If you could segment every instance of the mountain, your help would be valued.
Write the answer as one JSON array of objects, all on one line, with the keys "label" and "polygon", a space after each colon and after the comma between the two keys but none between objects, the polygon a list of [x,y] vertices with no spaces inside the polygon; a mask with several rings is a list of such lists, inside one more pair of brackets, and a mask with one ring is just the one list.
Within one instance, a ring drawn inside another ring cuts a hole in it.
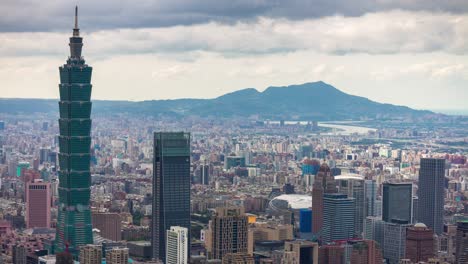
[{"label": "mountain", "polygon": [[[124,113],[142,115],[181,117],[192,115],[204,117],[225,118],[238,117],[242,118],[256,116],[260,118],[278,120],[349,120],[358,119],[362,117],[373,118],[392,118],[409,116],[418,117],[435,114],[429,111],[414,110],[409,107],[378,103],[363,97],[356,96],[345,93],[326,83],[320,81],[318,82],[308,83],[283,87],[270,87],[261,93],[253,88],[244,89],[212,99],[190,99],[156,100],[136,102],[124,101],[107,101],[93,100],[93,114],[113,114]],[[12,114],[16,113],[29,114],[34,112],[47,113],[58,113],[57,100],[47,99],[0,99],[0,113],[7,113]]]}]

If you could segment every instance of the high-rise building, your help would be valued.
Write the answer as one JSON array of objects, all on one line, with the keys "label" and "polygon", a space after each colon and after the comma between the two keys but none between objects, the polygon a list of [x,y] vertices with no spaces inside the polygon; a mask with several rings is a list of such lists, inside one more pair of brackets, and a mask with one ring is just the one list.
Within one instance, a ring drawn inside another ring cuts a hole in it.
[{"label": "high-rise building", "polygon": [[75,12],[75,26],[73,30],[73,35],[70,39],[70,55],[66,64],[60,67],[60,98],[59,107],[60,111],[59,128],[60,135],[59,140],[59,193],[56,242],[56,252],[63,252],[68,245],[69,252],[77,256],[79,245],[93,244],[90,204],[90,149],[91,139],[90,135],[91,125],[91,104],[90,100],[91,92],[91,80],[92,68],[86,64],[81,54],[83,44],[79,32],[76,7]]},{"label": "high-rise building", "polygon": [[405,222],[400,223],[393,221],[395,222],[384,222],[384,228],[383,237],[384,241],[382,246],[383,250],[383,257],[387,260],[389,264],[397,264],[400,259],[405,259],[406,241],[406,229],[412,225]]},{"label": "high-rise building", "polygon": [[429,261],[427,259],[434,257],[434,238],[432,230],[428,229],[425,224],[418,223],[411,227],[407,228],[406,233],[406,258],[416,263]]},{"label": "high-rise building", "polygon": [[348,198],[346,194],[329,193],[324,195],[323,210],[324,219],[323,222],[323,226],[322,239],[324,243],[328,243],[335,240],[342,240],[352,238],[355,236],[354,224],[355,202],[355,198]]},{"label": "high-rise building", "polygon": [[51,194],[50,183],[41,180],[37,180],[34,182],[26,182],[26,222],[27,228],[51,228]]},{"label": "high-rise building", "polygon": [[100,245],[84,245],[86,246],[81,246],[80,249],[79,260],[80,264],[101,264],[102,262],[102,246]]},{"label": "high-rise building", "polygon": [[380,216],[382,212],[378,211],[377,198],[377,194],[378,188],[377,184],[375,180],[365,180],[365,210],[366,208],[365,216]]},{"label": "high-rise building", "polygon": [[457,222],[456,247],[456,258],[457,264],[468,263],[468,221],[464,220],[466,221],[463,221]]},{"label": "high-rise building", "polygon": [[320,247],[319,252],[319,263],[322,264],[344,264],[345,262],[345,248],[340,245],[335,244],[331,244],[329,245],[324,245]]},{"label": "high-rise building", "polygon": [[364,238],[369,240],[373,240],[375,241],[382,246],[384,242],[384,233],[383,235],[384,230],[384,226],[385,222],[379,217],[370,216],[366,218],[365,223]]},{"label": "high-rise building", "polygon": [[210,223],[210,248],[207,248],[208,256],[212,259],[222,259],[227,253],[249,253],[248,242],[248,217],[245,213],[243,207],[220,207],[216,208],[216,212]]},{"label": "high-rise building", "polygon": [[114,241],[121,241],[122,225],[121,216],[117,213],[111,213],[105,212],[107,213],[92,212],[92,220],[93,228],[96,228],[100,230],[100,235],[104,238]]},{"label": "high-rise building", "polygon": [[209,164],[206,164],[206,161],[204,164],[200,165],[201,180],[201,184],[204,185],[209,185],[210,179],[210,168]]},{"label": "high-rise building", "polygon": [[25,247],[21,245],[14,245],[12,249],[12,258],[13,264],[26,264],[26,262],[27,252]]},{"label": "high-rise building", "polygon": [[152,250],[153,258],[162,260],[164,263],[166,256],[166,232],[172,226],[178,226],[187,228],[190,233],[190,134],[181,132],[159,132],[154,134],[153,182],[152,228],[151,231]]},{"label": "high-rise building", "polygon": [[324,192],[323,183],[322,184],[323,178],[321,177],[316,177],[313,185],[312,192],[312,233],[316,235],[316,236],[320,236],[320,232],[322,231],[323,225],[323,196]]},{"label": "high-rise building", "polygon": [[375,241],[371,240],[363,240],[359,241],[352,241],[352,250],[350,258],[350,263],[354,263],[358,264],[362,263],[371,264],[381,264],[383,260],[382,253],[379,245]]},{"label": "high-rise building", "polygon": [[382,216],[382,220],[386,222],[391,222],[395,221],[400,222],[412,223],[412,183],[383,183],[383,201]]},{"label": "high-rise building", "polygon": [[335,180],[334,175],[332,175],[330,168],[327,163],[323,163],[320,167],[316,178],[321,178],[322,180],[323,188],[325,193],[337,193]]},{"label": "high-rise building", "polygon": [[335,180],[337,184],[338,190],[339,193],[346,194],[350,198],[354,198],[355,200],[354,224],[355,234],[358,237],[362,237],[365,215],[366,208],[365,197],[365,192],[364,177],[354,174],[345,174],[343,175],[335,176]]},{"label": "high-rise building", "polygon": [[184,227],[175,226],[171,226],[167,232],[166,243],[167,243],[166,250],[166,264],[187,264],[188,260],[187,255],[188,257],[188,229]]},{"label": "high-rise building", "polygon": [[426,224],[428,228],[432,229],[437,235],[441,234],[443,230],[444,191],[445,159],[427,158],[422,158],[420,163],[418,196],[419,198],[419,210],[418,217],[419,222]]},{"label": "high-rise building", "polygon": [[127,248],[122,248],[116,247],[106,251],[106,264],[128,264],[129,254],[129,249]]},{"label": "high-rise building", "polygon": [[302,240],[297,240],[295,241],[286,241],[284,248],[284,254],[282,263],[287,264],[301,264],[303,263],[318,264],[319,254],[319,247],[318,243]]}]

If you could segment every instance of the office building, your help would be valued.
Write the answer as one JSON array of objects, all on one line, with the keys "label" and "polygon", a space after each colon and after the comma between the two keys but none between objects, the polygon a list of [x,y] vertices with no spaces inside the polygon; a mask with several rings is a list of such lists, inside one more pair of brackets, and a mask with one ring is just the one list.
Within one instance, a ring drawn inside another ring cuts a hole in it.
[{"label": "office building", "polygon": [[365,215],[366,210],[365,195],[365,190],[364,177],[360,175],[354,174],[345,174],[343,175],[335,176],[335,180],[338,188],[338,193],[346,194],[350,198],[355,198],[354,226],[355,232],[356,237],[362,237]]},{"label": "office building", "polygon": [[323,223],[322,240],[325,244],[336,240],[342,240],[351,238],[355,237],[354,221],[355,205],[355,198],[348,198],[346,194],[339,194],[329,193],[324,195],[323,210]]},{"label": "office building", "polygon": [[188,233],[188,229],[184,227],[175,226],[171,226],[167,232],[166,243],[167,243],[166,250],[166,264],[188,264],[188,238],[189,240]]},{"label": "office building", "polygon": [[325,193],[335,193],[337,192],[336,185],[334,177],[331,173],[330,167],[325,163],[323,163],[320,167],[318,172],[316,178],[320,178],[322,181],[324,192]]},{"label": "office building", "polygon": [[373,240],[377,242],[378,244],[383,245],[384,241],[384,233],[383,235],[384,230],[384,226],[385,222],[380,218],[382,217],[376,217],[370,216],[365,219],[364,232],[364,238],[369,240]]},{"label": "office building", "polygon": [[323,178],[321,177],[316,177],[313,185],[312,192],[312,233],[317,236],[319,237],[323,227],[323,196],[324,192],[323,183]]},{"label": "office building", "polygon": [[93,228],[100,229],[100,236],[107,239],[114,241],[121,241],[122,225],[121,216],[117,213],[111,213],[105,212],[107,213],[92,212],[92,220]]},{"label": "office building", "polygon": [[383,257],[387,260],[389,264],[397,264],[400,259],[405,259],[406,243],[406,229],[412,225],[405,222],[399,223],[395,222],[384,222],[383,226],[384,228],[383,237],[384,241],[382,246],[383,250]]},{"label": "office building", "polygon": [[27,228],[51,228],[51,194],[50,183],[39,180],[34,181],[26,183],[26,224]]},{"label": "office building", "polygon": [[464,220],[466,221],[457,222],[456,245],[456,262],[457,264],[468,263],[468,221]]},{"label": "office building", "polygon": [[12,258],[13,264],[26,264],[26,262],[27,252],[25,247],[21,245],[14,245],[12,249]]},{"label": "office building", "polygon": [[354,263],[358,264],[362,263],[371,264],[381,264],[383,260],[382,253],[380,246],[376,242],[372,240],[362,240],[360,241],[354,241],[350,242],[352,246],[352,250],[350,258],[350,263]]},{"label": "office building", "polygon": [[80,264],[101,264],[102,262],[102,246],[98,245],[84,245],[86,246],[81,246],[80,249],[79,260]]},{"label": "office building", "polygon": [[206,243],[212,245],[207,249],[208,255],[211,259],[222,259],[227,253],[249,253],[248,242],[248,216],[244,214],[244,209],[241,207],[220,207],[216,208],[216,212],[211,221],[210,226],[210,243]]},{"label": "office building", "polygon": [[419,178],[419,187],[418,191],[419,203],[419,210],[418,217],[419,222],[426,224],[427,227],[433,230],[435,234],[441,234],[443,230],[444,191],[445,159],[427,158],[422,158],[420,163]]},{"label": "office building", "polygon": [[386,222],[391,222],[395,221],[400,222],[412,223],[412,183],[383,183],[383,201],[382,216],[382,220]]},{"label": "office building", "polygon": [[201,180],[201,184],[204,185],[209,185],[210,181],[210,167],[207,163],[200,165]]},{"label": "office building", "polygon": [[187,228],[190,234],[190,134],[181,132],[159,132],[154,134],[153,182],[152,226],[151,231],[152,250],[153,258],[162,260],[165,263],[166,251],[166,232],[172,226],[178,226]]},{"label": "office building", "polygon": [[56,229],[56,252],[63,252],[68,245],[69,252],[76,256],[80,245],[93,244],[90,204],[90,167],[91,121],[90,117],[91,111],[91,78],[92,68],[86,64],[81,54],[83,44],[79,32],[76,7],[75,12],[75,26],[73,30],[73,35],[70,39],[70,55],[66,64],[60,67],[60,97],[59,108],[60,112],[59,127],[59,180],[59,188],[58,213]]},{"label": "office building", "polygon": [[128,264],[129,255],[129,251],[128,248],[121,248],[117,247],[106,251],[106,264]]},{"label": "office building", "polygon": [[344,264],[345,262],[345,248],[340,245],[336,244],[331,244],[327,245],[322,245],[319,250],[319,263],[322,264]]},{"label": "office building", "polygon": [[378,204],[377,195],[378,188],[377,184],[375,180],[365,180],[365,212],[366,210],[365,215],[366,217],[371,216],[381,216],[381,211]]},{"label": "office building", "polygon": [[283,264],[299,264],[303,263],[318,264],[319,254],[319,247],[318,243],[302,240],[297,240],[295,241],[286,241],[284,247]]},{"label": "office building", "polygon": [[406,259],[410,259],[411,261],[416,263],[420,262],[425,262],[434,257],[434,238],[432,230],[428,229],[426,225],[421,223],[417,223],[412,227],[407,228],[406,233]]}]

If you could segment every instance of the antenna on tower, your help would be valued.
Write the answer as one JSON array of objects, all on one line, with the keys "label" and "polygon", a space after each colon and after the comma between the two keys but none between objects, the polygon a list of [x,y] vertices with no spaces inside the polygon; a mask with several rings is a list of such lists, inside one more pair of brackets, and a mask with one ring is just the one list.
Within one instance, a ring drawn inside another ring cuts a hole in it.
[{"label": "antenna on tower", "polygon": [[76,5],[75,10],[75,25],[73,31],[73,36],[75,37],[79,36],[78,20],[78,8]]},{"label": "antenna on tower", "polygon": [[76,5],[75,10],[75,27],[77,30],[78,26],[78,8]]}]

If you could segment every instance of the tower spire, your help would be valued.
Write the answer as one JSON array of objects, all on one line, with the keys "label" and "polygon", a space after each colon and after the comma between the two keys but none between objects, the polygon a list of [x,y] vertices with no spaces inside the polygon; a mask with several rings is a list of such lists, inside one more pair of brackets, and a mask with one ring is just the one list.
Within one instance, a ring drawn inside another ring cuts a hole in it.
[{"label": "tower spire", "polygon": [[73,31],[73,36],[79,36],[78,20],[78,8],[79,7],[75,6],[75,23]]}]

